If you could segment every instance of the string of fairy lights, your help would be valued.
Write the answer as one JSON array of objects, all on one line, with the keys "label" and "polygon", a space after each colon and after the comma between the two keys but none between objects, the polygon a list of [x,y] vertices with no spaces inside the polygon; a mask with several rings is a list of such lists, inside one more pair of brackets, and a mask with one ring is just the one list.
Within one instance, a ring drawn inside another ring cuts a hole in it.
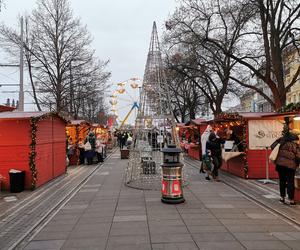
[{"label": "string of fairy lights", "polygon": [[31,117],[30,119],[31,135],[31,139],[29,157],[29,165],[31,173],[31,190],[34,190],[36,187],[38,172],[36,166],[36,158],[37,154],[36,149],[37,141],[38,123],[43,120],[48,119],[51,117],[58,117],[67,122],[66,120],[57,113],[53,112],[36,117]]}]

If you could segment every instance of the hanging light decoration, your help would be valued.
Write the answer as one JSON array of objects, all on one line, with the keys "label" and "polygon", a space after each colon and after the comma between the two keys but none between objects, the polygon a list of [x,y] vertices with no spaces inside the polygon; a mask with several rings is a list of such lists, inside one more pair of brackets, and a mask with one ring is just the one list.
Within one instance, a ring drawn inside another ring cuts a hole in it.
[{"label": "hanging light decoration", "polygon": [[138,88],[140,86],[135,82],[131,83],[130,86],[134,89]]},{"label": "hanging light decoration", "polygon": [[117,84],[117,86],[124,87],[125,86],[125,82],[121,82]]},{"label": "hanging light decoration", "polygon": [[118,88],[117,91],[119,94],[123,94],[125,92],[125,88],[121,87],[122,88]]},{"label": "hanging light decoration", "polygon": [[113,106],[117,105],[118,103],[119,102],[115,99],[111,99],[113,100],[110,100],[110,104]]}]

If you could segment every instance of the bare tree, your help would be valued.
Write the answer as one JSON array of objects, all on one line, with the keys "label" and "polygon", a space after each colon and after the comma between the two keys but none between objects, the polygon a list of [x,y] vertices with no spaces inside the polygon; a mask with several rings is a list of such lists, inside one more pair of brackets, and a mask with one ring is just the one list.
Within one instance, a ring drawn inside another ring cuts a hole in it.
[{"label": "bare tree", "polygon": [[[271,89],[272,97],[268,97],[258,88],[254,85],[248,84],[236,78],[232,78],[244,86],[253,89],[268,100],[275,109],[281,108],[286,103],[286,95],[289,90],[296,82],[299,78],[300,70],[300,65],[291,78],[290,82],[285,82],[285,78],[284,69],[285,71],[284,58],[285,54],[292,50],[299,51],[299,32],[300,2],[293,0],[249,0],[244,3],[250,5],[256,13],[255,17],[249,25],[244,38],[240,40],[239,49],[233,50],[223,49],[225,53],[241,65],[252,72],[252,75],[254,75],[264,82]],[[221,48],[222,46],[222,39],[207,33],[205,40]],[[239,22],[234,25],[239,27]]]},{"label": "bare tree", "polygon": [[188,120],[195,119],[197,114],[199,113],[202,115],[206,113],[205,97],[204,96],[197,86],[182,74],[178,73],[178,71],[172,70],[170,64],[167,63],[167,67],[169,64],[169,70],[166,71],[168,80],[171,99],[171,104],[173,111],[173,113],[177,121],[184,123]]},{"label": "bare tree", "polygon": [[[77,105],[84,105],[84,100],[90,96],[95,92],[103,90],[110,74],[104,71],[105,67],[108,62],[101,62],[94,57],[94,52],[91,48],[92,39],[86,27],[81,25],[80,19],[74,17],[68,0],[38,0],[37,6],[26,20],[26,38],[23,45],[26,52],[26,58],[33,89],[35,94],[35,89],[39,94],[38,98],[35,96],[36,102],[47,108],[58,112],[65,111],[73,115],[78,116],[75,109],[79,110]],[[20,46],[21,42],[17,32],[2,25],[0,31],[4,40],[8,45],[12,43]],[[95,98],[100,96],[96,94]]]},{"label": "bare tree", "polygon": [[[225,97],[230,91],[237,92],[233,82],[230,78],[236,63],[225,51],[234,51],[244,29],[246,24],[253,14],[248,8],[250,6],[241,6],[244,8],[236,8],[236,6],[231,6],[228,1],[214,0],[205,1],[195,0],[182,0],[180,8],[173,15],[166,25],[169,32],[166,39],[170,45],[170,53],[181,55],[179,60],[172,66],[191,80],[195,84],[196,84],[206,97],[214,114],[216,115],[222,112],[222,104]],[[218,37],[223,43],[217,45],[210,43],[206,43],[205,37],[210,35]],[[239,26],[234,26],[235,22],[239,22]]]}]

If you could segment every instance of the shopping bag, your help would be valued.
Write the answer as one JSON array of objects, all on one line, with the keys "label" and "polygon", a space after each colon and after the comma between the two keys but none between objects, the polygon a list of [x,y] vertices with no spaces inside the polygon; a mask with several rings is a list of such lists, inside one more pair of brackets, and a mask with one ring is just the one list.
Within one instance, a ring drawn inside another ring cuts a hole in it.
[{"label": "shopping bag", "polygon": [[86,151],[88,151],[92,149],[91,146],[92,145],[88,142],[87,141],[84,145],[85,152]]},{"label": "shopping bag", "polygon": [[211,157],[207,155],[204,155],[202,160],[203,168],[205,171],[211,171],[212,169],[212,164]]},{"label": "shopping bag", "polygon": [[269,156],[269,160],[273,162],[275,162],[277,158],[280,146],[280,143],[278,143],[274,148],[270,154]]}]

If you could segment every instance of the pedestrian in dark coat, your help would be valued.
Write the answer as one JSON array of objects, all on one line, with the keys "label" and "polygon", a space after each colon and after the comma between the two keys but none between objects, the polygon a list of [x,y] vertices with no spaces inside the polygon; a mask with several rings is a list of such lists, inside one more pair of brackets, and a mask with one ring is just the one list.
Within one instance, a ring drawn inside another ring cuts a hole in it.
[{"label": "pedestrian in dark coat", "polygon": [[287,192],[288,198],[287,204],[291,205],[295,205],[294,197],[294,193],[295,189],[294,182],[295,172],[300,162],[300,148],[298,143],[299,137],[292,133],[286,133],[285,135],[275,141],[271,146],[272,151],[279,142],[280,145],[277,157],[275,161],[276,167],[276,171],[278,172],[279,178],[280,200],[280,202],[285,203],[286,192]]},{"label": "pedestrian in dark coat", "polygon": [[94,131],[90,131],[85,141],[85,143],[89,142],[91,146],[91,149],[86,151],[85,153],[86,155],[87,160],[87,164],[89,165],[93,164],[93,159],[95,155],[96,142],[96,138],[94,133],[92,132]]},{"label": "pedestrian in dark coat", "polygon": [[213,132],[211,132],[208,139],[206,146],[206,150],[208,150],[210,151],[210,155],[212,159],[213,167],[212,173],[214,180],[219,181],[218,175],[218,171],[222,164],[222,144],[226,143],[225,142],[222,138],[217,137],[215,133]]}]

